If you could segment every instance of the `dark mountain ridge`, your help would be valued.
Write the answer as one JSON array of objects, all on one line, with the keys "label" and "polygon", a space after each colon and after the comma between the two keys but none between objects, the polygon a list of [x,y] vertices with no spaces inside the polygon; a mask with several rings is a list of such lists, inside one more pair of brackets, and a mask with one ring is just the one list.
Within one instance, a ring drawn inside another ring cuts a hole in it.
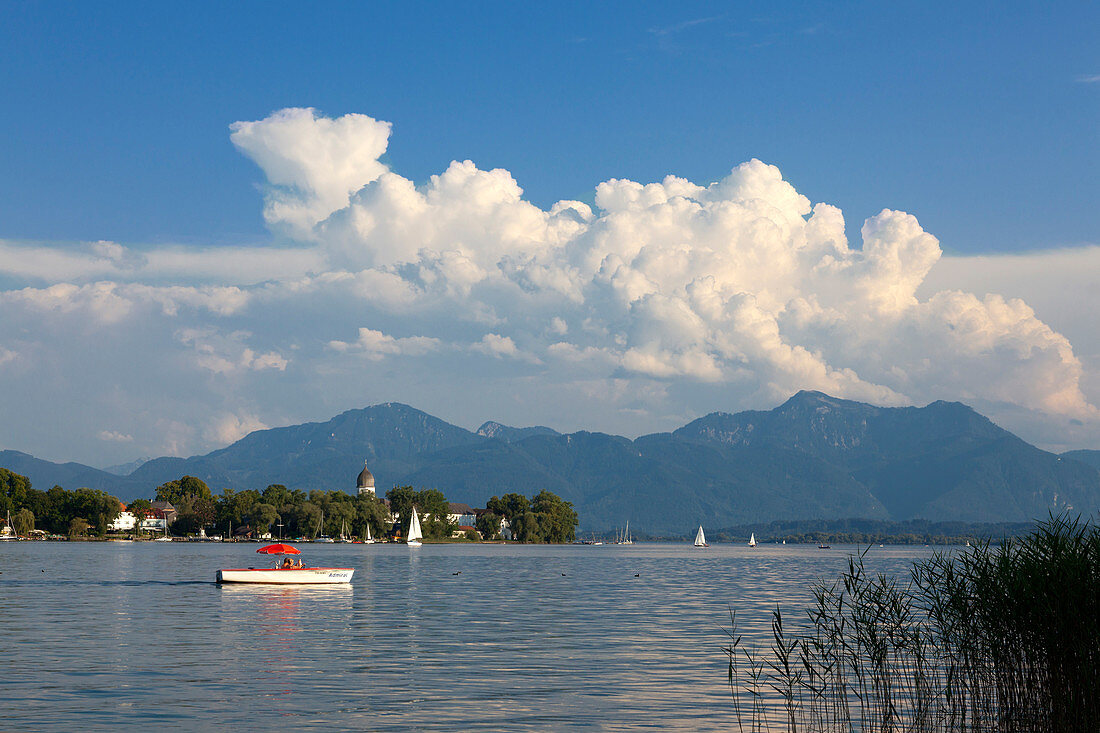
[{"label": "dark mountain ridge", "polygon": [[[1065,458],[1037,449],[961,403],[935,402],[923,407],[882,407],[801,391],[773,410],[708,414],[672,432],[648,435],[635,439],[585,431],[564,435],[547,428],[514,428],[490,421],[473,433],[408,406],[394,402],[344,412],[328,421],[256,431],[227,447],[202,456],[154,459],[124,478],[71,463],[67,473],[48,474],[69,488],[85,484],[126,497],[151,496],[157,485],[190,473],[215,488],[255,488],[278,482],[294,488],[354,490],[355,478],[367,460],[381,494],[394,485],[440,488],[453,500],[482,506],[488,497],[514,491],[529,495],[546,488],[575,503],[583,529],[606,529],[630,522],[639,531],[683,533],[696,524],[719,527],[780,520],[860,518],[901,521],[915,519],[984,522],[1023,522],[1063,509],[1092,514],[1100,505],[1100,470],[1081,459]],[[35,486],[46,482],[45,467],[22,462]]]}]

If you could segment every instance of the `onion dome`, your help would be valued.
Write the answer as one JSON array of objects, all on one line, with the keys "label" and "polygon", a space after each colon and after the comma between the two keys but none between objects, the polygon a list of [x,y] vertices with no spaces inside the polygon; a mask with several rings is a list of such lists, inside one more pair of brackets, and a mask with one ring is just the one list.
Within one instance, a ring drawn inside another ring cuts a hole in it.
[{"label": "onion dome", "polygon": [[363,469],[359,475],[357,481],[357,489],[369,489],[373,490],[375,487],[375,481],[373,475],[367,468],[365,463]]}]

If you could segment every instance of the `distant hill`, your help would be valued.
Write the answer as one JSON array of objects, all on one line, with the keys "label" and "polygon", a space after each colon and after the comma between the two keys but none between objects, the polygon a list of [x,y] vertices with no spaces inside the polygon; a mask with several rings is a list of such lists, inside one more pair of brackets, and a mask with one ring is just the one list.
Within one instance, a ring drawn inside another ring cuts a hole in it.
[{"label": "distant hill", "polygon": [[1086,464],[1098,469],[1100,469],[1100,450],[1076,450],[1066,452],[1061,454],[1062,457],[1069,458]]},{"label": "distant hill", "polygon": [[422,457],[444,449],[482,442],[482,437],[403,404],[387,403],[343,413],[324,423],[311,423],[253,432],[226,448],[188,459],[162,458],[146,462],[128,477],[154,487],[185,474],[199,477],[215,488],[262,488],[274,482],[298,489],[343,489],[354,491],[356,478],[366,460],[379,487],[391,487],[420,465]]},{"label": "distant hill", "polygon": [[854,517],[882,521],[1025,522],[1063,508],[1093,514],[1100,506],[1100,470],[1090,463],[1092,450],[1057,456],[1030,445],[961,403],[937,402],[921,408],[884,408],[802,391],[774,410],[709,414],[674,431],[632,439],[585,431],[564,435],[543,427],[517,428],[490,421],[473,433],[403,404],[389,403],[345,412],[328,421],[257,431],[225,448],[202,456],[151,459],[123,478],[75,464],[52,464],[10,451],[0,453],[0,464],[30,477],[36,487],[89,485],[122,497],[151,496],[157,485],[190,473],[215,488],[259,488],[274,482],[301,489],[354,489],[355,479],[366,459],[382,495],[393,485],[441,488],[450,499],[481,506],[490,496],[516,491],[529,495],[546,488],[576,504],[583,529],[603,530],[629,523],[637,532],[684,534],[700,523],[716,529],[782,520],[837,520]]},{"label": "distant hill", "polygon": [[494,421],[487,421],[476,431],[479,436],[490,438],[496,438],[508,442],[513,442],[537,435],[559,435],[560,433],[548,427],[540,426],[521,428],[510,427]]},{"label": "distant hill", "polygon": [[56,463],[36,458],[28,454],[12,450],[0,450],[0,466],[29,478],[33,487],[42,490],[47,490],[56,485],[69,489],[83,487],[103,490],[126,499],[146,493],[147,487],[140,482],[132,482],[127,478],[74,462]]},{"label": "distant hill", "polygon": [[139,467],[150,460],[152,458],[146,457],[121,464],[114,465],[103,468],[106,472],[120,476],[128,476]]}]

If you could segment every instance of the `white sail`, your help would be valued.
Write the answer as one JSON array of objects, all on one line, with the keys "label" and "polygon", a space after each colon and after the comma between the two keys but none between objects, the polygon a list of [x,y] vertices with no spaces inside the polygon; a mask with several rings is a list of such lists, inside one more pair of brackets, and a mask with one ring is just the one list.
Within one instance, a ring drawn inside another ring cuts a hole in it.
[{"label": "white sail", "polygon": [[368,523],[367,528],[365,543],[369,544],[374,543],[374,540],[371,533],[370,525]]},{"label": "white sail", "polygon": [[407,539],[407,544],[413,546],[418,546],[422,543],[418,541],[423,537],[419,520],[415,507],[414,506]]},{"label": "white sail", "polygon": [[756,542],[754,533],[750,533],[750,539],[748,543],[748,546],[753,547],[757,546],[757,542]]},{"label": "white sail", "polygon": [[702,526],[700,525],[694,542],[694,546],[698,547],[702,547],[707,546],[705,537]]}]

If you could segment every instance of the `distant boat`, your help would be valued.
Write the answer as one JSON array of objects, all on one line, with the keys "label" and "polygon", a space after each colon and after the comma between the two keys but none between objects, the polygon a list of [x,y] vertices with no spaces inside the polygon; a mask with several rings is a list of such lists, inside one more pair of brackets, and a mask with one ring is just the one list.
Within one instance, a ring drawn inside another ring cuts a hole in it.
[{"label": "distant boat", "polygon": [[6,520],[4,526],[0,530],[0,540],[6,541],[7,540],[17,540],[18,536],[13,527],[11,522],[10,511],[8,511]]},{"label": "distant boat", "polygon": [[314,542],[321,543],[334,543],[335,539],[323,534],[324,520],[323,511],[322,509],[318,525],[318,531],[319,535],[315,538]]},{"label": "distant boat", "polygon": [[372,544],[377,541],[372,537],[370,526],[368,523],[366,533],[366,537],[364,543],[368,544]]},{"label": "distant boat", "polygon": [[831,546],[827,544],[819,544],[817,549],[831,549]]},{"label": "distant boat", "polygon": [[164,519],[164,533],[162,536],[155,538],[155,541],[166,542],[172,541],[172,538],[168,534],[167,527],[168,523],[167,516]]},{"label": "distant boat", "polygon": [[406,544],[411,547],[419,547],[423,544],[420,541],[423,537],[419,520],[416,510],[414,505],[412,512],[412,516],[408,533]]},{"label": "distant boat", "polygon": [[342,543],[350,543],[351,539],[347,535],[347,526],[346,520],[342,520],[340,533],[338,537],[337,542]]},{"label": "distant boat", "polygon": [[622,534],[617,537],[615,544],[628,545],[634,544],[633,540],[630,538],[629,527],[629,521],[626,522],[626,527]]},{"label": "distant boat", "polygon": [[755,547],[757,546],[757,542],[756,542],[754,533],[750,533],[750,538],[748,542],[748,546],[751,547]]},{"label": "distant boat", "polygon": [[707,547],[710,545],[707,544],[702,526],[700,524],[694,543],[694,547]]}]

